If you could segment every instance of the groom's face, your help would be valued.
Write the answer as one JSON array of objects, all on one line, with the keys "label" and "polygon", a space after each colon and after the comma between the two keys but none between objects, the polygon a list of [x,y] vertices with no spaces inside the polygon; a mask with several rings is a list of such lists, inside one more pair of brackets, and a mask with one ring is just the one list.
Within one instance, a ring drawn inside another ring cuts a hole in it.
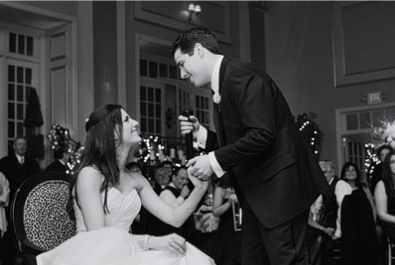
[{"label": "groom's face", "polygon": [[183,53],[179,47],[174,54],[174,59],[176,63],[180,70],[180,75],[182,79],[186,79],[190,82],[196,87],[200,87],[204,86],[211,81],[207,76],[204,68],[205,68],[204,60],[206,59],[202,56],[202,52],[196,48],[194,48],[194,52],[191,56],[187,53]]}]

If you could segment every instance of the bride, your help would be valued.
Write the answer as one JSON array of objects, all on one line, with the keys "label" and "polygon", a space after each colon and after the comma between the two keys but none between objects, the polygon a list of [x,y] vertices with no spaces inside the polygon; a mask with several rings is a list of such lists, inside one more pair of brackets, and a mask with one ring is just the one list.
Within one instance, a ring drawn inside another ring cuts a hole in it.
[{"label": "bride", "polygon": [[128,233],[131,224],[138,213],[142,204],[150,212],[166,223],[178,227],[190,216],[207,190],[208,182],[199,180],[192,176],[188,176],[195,186],[187,200],[177,208],[173,208],[162,201],[153,190],[150,184],[142,175],[130,171],[125,167],[130,150],[142,140],[137,131],[139,123],[132,119],[120,105],[108,104],[94,111],[90,116],[85,126],[87,133],[85,148],[79,170],[72,187],[73,210],[77,225],[77,235],[68,240],[52,250],[36,256],[38,265],[60,264],[65,265],[143,265],[156,264],[167,265],[180,264],[195,265],[214,264],[212,259],[176,234],[157,237],[146,235],[135,235]]}]

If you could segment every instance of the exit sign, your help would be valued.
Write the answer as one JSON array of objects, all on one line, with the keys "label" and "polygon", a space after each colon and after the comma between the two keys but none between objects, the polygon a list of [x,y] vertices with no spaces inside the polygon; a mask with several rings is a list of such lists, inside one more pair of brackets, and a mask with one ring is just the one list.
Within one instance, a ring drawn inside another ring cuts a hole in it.
[{"label": "exit sign", "polygon": [[382,103],[382,101],[381,92],[376,92],[374,93],[368,93],[367,96],[367,103],[370,104],[377,104]]}]

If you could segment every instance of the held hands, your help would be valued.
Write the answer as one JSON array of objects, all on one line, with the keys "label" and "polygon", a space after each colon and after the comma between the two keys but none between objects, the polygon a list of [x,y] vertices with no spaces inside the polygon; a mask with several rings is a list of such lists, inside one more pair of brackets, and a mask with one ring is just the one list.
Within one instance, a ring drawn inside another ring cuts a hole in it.
[{"label": "held hands", "polygon": [[150,237],[149,242],[149,247],[153,249],[160,249],[164,250],[166,249],[170,251],[179,256],[185,255],[186,251],[186,240],[182,237],[174,233],[172,234],[167,235],[163,236],[160,236]]},{"label": "held hands", "polygon": [[206,181],[202,180],[195,176],[191,174],[191,168],[188,168],[188,176],[190,180],[195,187],[196,188],[203,190],[206,190],[208,187],[208,181]]},{"label": "held hands", "polygon": [[198,120],[195,116],[191,115],[188,121],[188,117],[186,117],[181,115],[177,118],[180,120],[180,126],[181,134],[184,135],[190,133],[192,130],[193,132],[193,139],[196,140],[197,138],[197,132],[199,131],[200,125],[200,124]]},{"label": "held hands", "polygon": [[[214,173],[209,160],[209,156],[207,155],[201,155],[203,156],[198,156],[191,159],[190,159],[186,165],[188,168],[189,175],[191,175],[199,179],[204,181],[209,179]],[[193,182],[192,178],[191,181]]]}]

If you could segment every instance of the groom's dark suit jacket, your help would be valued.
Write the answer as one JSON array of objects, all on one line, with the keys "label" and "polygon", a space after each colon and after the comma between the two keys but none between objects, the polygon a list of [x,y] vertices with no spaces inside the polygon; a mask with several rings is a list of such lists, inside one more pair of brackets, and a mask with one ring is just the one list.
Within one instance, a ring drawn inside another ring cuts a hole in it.
[{"label": "groom's dark suit jacket", "polygon": [[308,209],[318,196],[328,188],[327,182],[318,163],[311,150],[305,143],[295,123],[294,118],[284,97],[272,79],[265,73],[254,70],[250,64],[240,62],[224,57],[220,70],[220,90],[221,100],[219,104],[215,104],[214,116],[216,131],[216,138],[212,132],[208,134],[206,151],[215,150],[215,155],[221,167],[229,173],[240,200],[246,200],[264,227],[273,228],[290,220]]}]

